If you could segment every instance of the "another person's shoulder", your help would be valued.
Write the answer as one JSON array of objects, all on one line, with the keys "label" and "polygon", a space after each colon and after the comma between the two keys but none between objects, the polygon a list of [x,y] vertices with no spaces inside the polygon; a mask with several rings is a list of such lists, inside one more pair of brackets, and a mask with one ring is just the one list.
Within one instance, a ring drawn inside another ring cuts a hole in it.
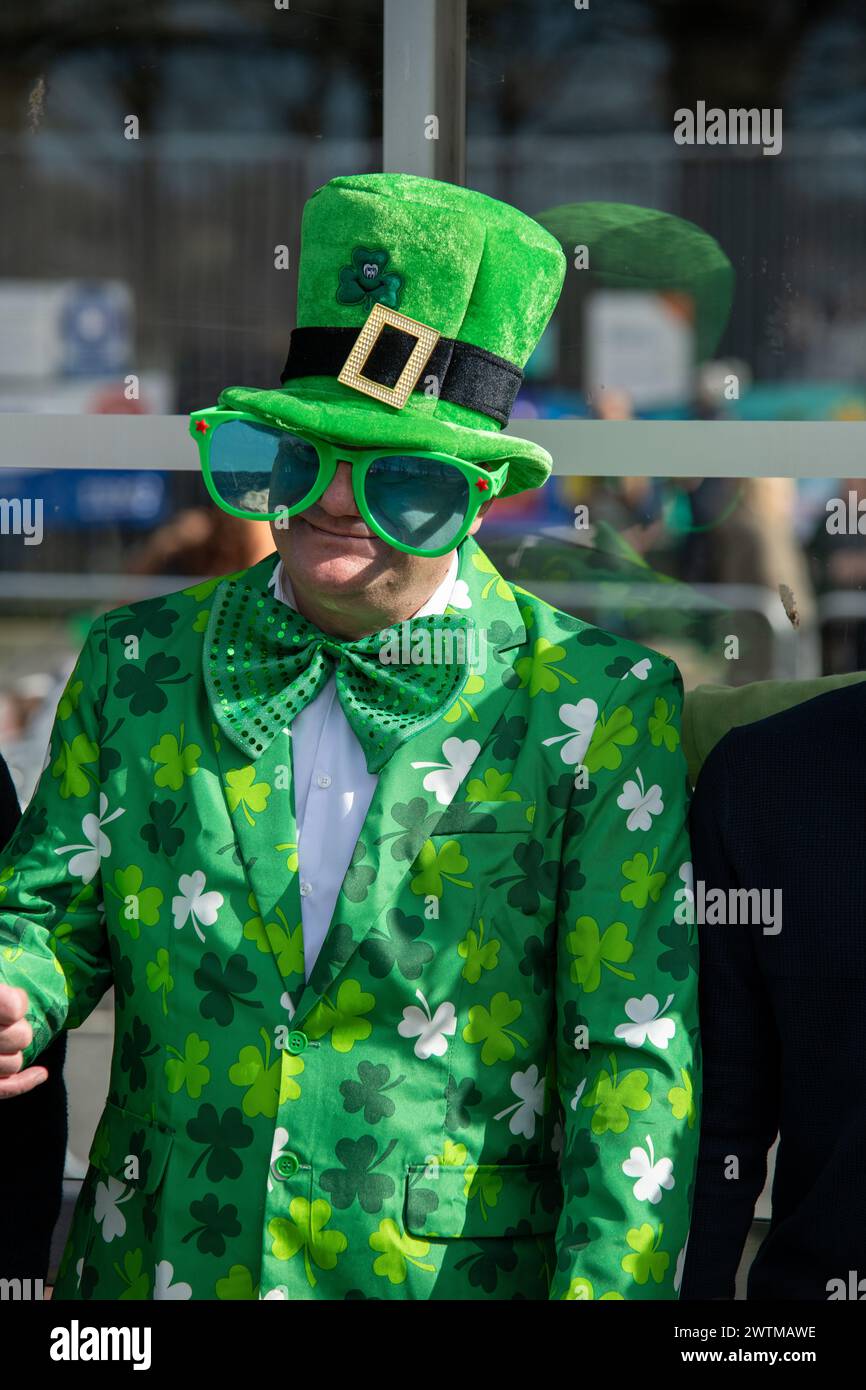
[{"label": "another person's shoulder", "polygon": [[[854,680],[791,703],[786,707],[729,728],[707,754],[698,782],[698,787],[722,780],[743,790],[755,779],[783,781],[792,768],[802,768],[806,763],[814,769],[839,761],[849,762],[855,749],[866,749],[866,680]],[[731,700],[735,702],[737,691],[731,691]]]}]

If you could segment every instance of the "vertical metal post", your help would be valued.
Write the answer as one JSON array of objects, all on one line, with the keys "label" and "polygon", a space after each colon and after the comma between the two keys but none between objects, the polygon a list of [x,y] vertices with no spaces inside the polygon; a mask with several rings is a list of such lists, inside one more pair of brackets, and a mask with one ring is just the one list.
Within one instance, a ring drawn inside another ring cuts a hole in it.
[{"label": "vertical metal post", "polygon": [[460,184],[465,183],[466,65],[466,0],[384,0],[383,87],[383,171],[407,172]]}]

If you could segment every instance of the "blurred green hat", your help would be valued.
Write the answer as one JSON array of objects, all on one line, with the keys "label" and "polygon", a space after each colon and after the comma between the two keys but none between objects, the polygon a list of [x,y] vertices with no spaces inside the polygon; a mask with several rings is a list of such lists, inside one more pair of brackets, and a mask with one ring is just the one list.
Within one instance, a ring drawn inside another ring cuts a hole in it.
[{"label": "blurred green hat", "polygon": [[582,273],[593,288],[686,292],[695,304],[696,358],[700,361],[712,355],[728,321],[735,281],[733,266],[716,240],[696,224],[669,213],[624,203],[584,202],[558,205],[536,214],[536,219],[556,237],[571,260],[576,246],[588,247],[588,269]]}]

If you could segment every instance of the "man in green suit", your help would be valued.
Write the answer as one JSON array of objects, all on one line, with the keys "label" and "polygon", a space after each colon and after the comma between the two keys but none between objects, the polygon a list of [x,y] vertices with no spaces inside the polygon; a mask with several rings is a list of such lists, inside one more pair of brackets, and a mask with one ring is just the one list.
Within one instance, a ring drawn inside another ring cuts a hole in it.
[{"label": "man in green suit", "polygon": [[680,745],[681,677],[670,659],[562,613],[503,580],[474,539],[485,503],[544,483],[552,461],[537,445],[502,433],[527,360],[556,304],[566,269],[561,247],[533,220],[472,190],[398,174],[332,179],[304,209],[297,320],[280,389],[231,388],[190,419],[210,492],[223,509],[271,522],[277,553],[242,573],[109,613],[95,622],[60,704],[45,771],[0,872],[0,1092],[20,1089],[51,1037],[81,1023],[111,984],[118,1009],[111,1083],[56,1289],[55,1298],[675,1299],[686,1238],[698,1129],[696,950],[691,926],[686,766]]}]

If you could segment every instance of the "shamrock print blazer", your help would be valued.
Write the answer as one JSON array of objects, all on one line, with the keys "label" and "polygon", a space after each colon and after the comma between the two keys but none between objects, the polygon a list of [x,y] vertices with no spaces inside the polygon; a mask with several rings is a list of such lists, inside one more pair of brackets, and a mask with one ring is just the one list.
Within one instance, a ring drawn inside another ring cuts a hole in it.
[{"label": "shamrock print blazer", "polygon": [[686,766],[680,746],[681,679],[671,660],[564,614],[504,580],[472,538],[463,542],[451,611],[470,615],[486,634],[486,655],[436,721],[404,742],[384,766],[315,968],[305,977],[292,789],[291,724],[252,759],[228,738],[203,682],[203,638],[216,585],[245,581],[267,601],[275,555],[239,575],[116,610],[95,621],[60,703],[40,784],[0,864],[0,979],[28,990],[34,1037],[23,1058],[29,1065],[61,1029],[77,1027],[112,985],[117,1019],[110,1085],[55,1289],[56,1299],[676,1299],[699,1131],[695,930],[679,907],[690,893]]}]

